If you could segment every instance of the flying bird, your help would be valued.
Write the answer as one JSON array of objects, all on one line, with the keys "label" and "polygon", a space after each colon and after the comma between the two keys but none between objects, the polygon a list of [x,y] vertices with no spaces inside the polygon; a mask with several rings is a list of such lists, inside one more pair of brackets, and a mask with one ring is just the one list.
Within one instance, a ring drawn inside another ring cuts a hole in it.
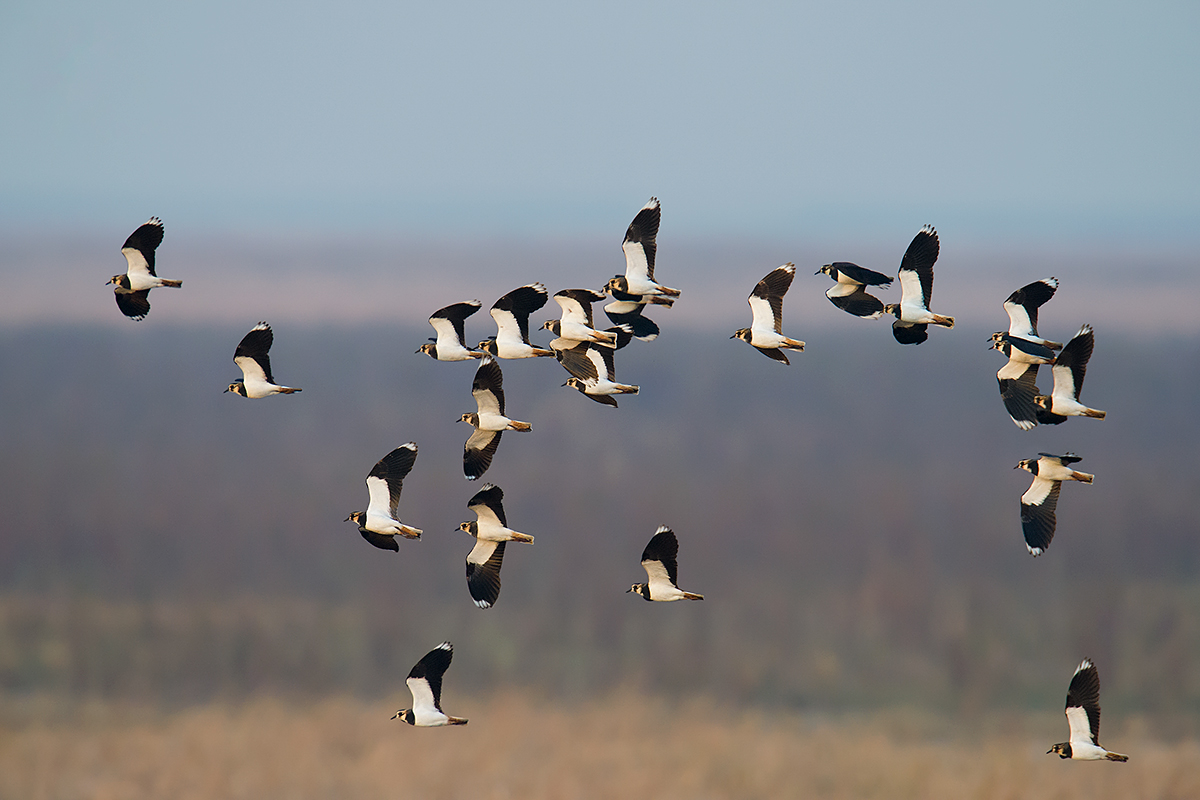
[{"label": "flying bird", "polygon": [[135,321],[141,321],[149,313],[150,307],[148,296],[150,289],[160,287],[182,287],[182,281],[158,278],[155,269],[155,251],[162,241],[164,233],[163,222],[157,217],[151,217],[147,222],[137,228],[126,240],[121,251],[127,262],[127,272],[113,276],[106,284],[113,284],[116,302],[121,312]]},{"label": "flying bird", "polygon": [[260,321],[241,341],[235,350],[234,361],[243,373],[243,377],[230,384],[226,390],[250,399],[260,399],[276,394],[290,394],[302,391],[300,388],[288,387],[276,384],[272,375],[268,353],[273,343],[273,331],[268,323]]},{"label": "flying bird", "polygon": [[1044,552],[1052,540],[1056,529],[1056,506],[1062,481],[1076,481],[1091,484],[1095,475],[1074,470],[1069,466],[1082,459],[1073,453],[1062,455],[1039,453],[1039,458],[1022,460],[1014,468],[1024,469],[1035,476],[1030,488],[1021,496],[1021,519],[1025,541],[1030,554],[1036,557]]},{"label": "flying bird", "polygon": [[466,347],[464,335],[465,319],[480,309],[481,303],[477,300],[454,303],[438,310],[428,319],[438,336],[422,346],[415,352],[426,354],[438,361],[461,361],[482,358],[484,353]]},{"label": "flying bird", "polygon": [[496,337],[480,343],[478,348],[498,358],[512,359],[551,356],[555,355],[552,350],[537,347],[529,344],[529,315],[545,305],[547,298],[547,289],[542,283],[533,283],[510,291],[493,304],[490,313],[497,324],[498,330]]},{"label": "flying bird", "polygon": [[644,315],[645,305],[653,303],[657,300],[674,300],[670,299],[646,295],[632,295],[616,290],[608,290],[614,300],[602,308],[613,325],[627,330],[635,337],[642,341],[652,341],[659,335],[660,329],[654,321]]},{"label": "flying bird", "polygon": [[626,271],[624,276],[617,275],[606,284],[605,291],[618,291],[634,295],[666,296],[672,298],[680,295],[681,291],[656,283],[654,275],[656,251],[656,239],[661,217],[660,202],[653,196],[638,213],[628,227],[622,247],[626,258]]},{"label": "flying bird", "polygon": [[925,225],[910,243],[897,274],[901,285],[901,303],[885,305],[884,313],[895,315],[892,334],[900,344],[920,344],[928,338],[927,328],[930,323],[950,328],[954,328],[954,318],[932,313],[928,307],[931,301],[934,275],[933,266],[939,256],[940,244],[936,231],[931,225]]},{"label": "flying bird", "polygon": [[1071,680],[1066,700],[1065,711],[1070,731],[1070,741],[1054,744],[1046,754],[1057,754],[1064,759],[1097,761],[1102,760],[1127,762],[1129,756],[1109,751],[1099,745],[1098,738],[1100,723],[1099,683],[1098,670],[1090,660],[1085,658],[1078,667]]},{"label": "flying bird", "polygon": [[443,675],[450,665],[453,653],[453,646],[448,642],[443,642],[424,656],[412,669],[406,681],[413,698],[413,708],[398,710],[392,719],[400,719],[415,727],[436,727],[467,724],[468,719],[449,716],[441,710],[440,701]]},{"label": "flying bird", "polygon": [[468,480],[475,480],[487,470],[498,447],[503,431],[508,430],[527,432],[532,429],[529,423],[510,419],[505,416],[505,404],[502,386],[503,378],[499,365],[493,357],[487,355],[480,363],[472,383],[472,394],[477,404],[477,413],[463,413],[458,421],[470,423],[475,428],[464,445],[463,460],[464,474]]},{"label": "flying bird", "polygon": [[752,312],[752,327],[738,329],[730,338],[742,339],[765,355],[786,365],[790,363],[783,350],[804,351],[805,343],[785,336],[781,332],[783,299],[792,282],[795,272],[795,264],[789,263],[775,269],[758,282],[748,299]]},{"label": "flying bird", "polygon": [[1106,412],[1090,408],[1080,402],[1078,398],[1085,378],[1087,364],[1092,354],[1094,345],[1094,332],[1090,325],[1084,324],[1076,335],[1066,344],[1058,355],[1052,368],[1054,384],[1051,396],[1039,395],[1034,399],[1038,409],[1038,422],[1042,424],[1059,424],[1069,416],[1083,416],[1101,419],[1106,418]]},{"label": "flying bird", "polygon": [[498,487],[488,483],[468,501],[468,508],[476,513],[476,521],[460,523],[459,530],[467,532],[478,540],[466,559],[466,574],[468,589],[475,604],[481,608],[487,608],[495,604],[500,591],[500,573],[505,543],[511,541],[534,544],[534,536],[508,529],[502,502],[504,492]]},{"label": "flying bird", "polygon": [[617,333],[594,330],[592,304],[605,298],[605,294],[588,289],[565,289],[554,294],[554,299],[562,309],[561,320],[548,320],[541,328],[551,331],[558,338],[549,345],[555,350],[569,348],[582,341],[594,342],[603,346],[616,348],[617,342]]},{"label": "flying bird", "polygon": [[[1057,278],[1051,277],[1033,282],[1013,292],[1003,305],[1010,319],[1008,335],[1037,343],[1053,350],[1060,350],[1064,345],[1041,338],[1037,332],[1038,309],[1053,297],[1059,285]],[[993,336],[998,337],[1003,334],[998,333]]]},{"label": "flying bird", "polygon": [[648,576],[648,583],[635,583],[626,591],[641,595],[647,601],[669,602],[682,599],[695,600],[704,600],[703,595],[682,591],[677,586],[677,563],[678,543],[675,533],[667,526],[660,526],[645,548],[640,561]]},{"label": "flying bird", "polygon": [[355,511],[343,521],[352,521],[358,524],[360,533],[366,541],[378,548],[399,551],[396,535],[419,540],[422,530],[401,523],[397,513],[403,482],[415,463],[418,449],[415,443],[409,442],[396,448],[377,462],[368,475],[365,482],[369,493],[369,503],[366,511]]},{"label": "flying bird", "polygon": [[1029,430],[1037,425],[1037,406],[1034,401],[1038,393],[1036,382],[1039,365],[1055,363],[1055,354],[1049,347],[1004,333],[996,333],[992,339],[992,348],[1007,356],[1008,360],[997,373],[998,386],[1005,407],[1014,423],[1023,430]]},{"label": "flying bird", "polygon": [[581,393],[599,403],[617,407],[617,402],[612,394],[639,394],[639,386],[618,383],[615,379],[614,349],[599,346],[586,341],[571,348],[555,351],[560,364],[573,376],[562,385],[573,387]]},{"label": "flying bird", "polygon": [[814,275],[826,274],[836,282],[825,292],[826,296],[836,307],[853,315],[869,319],[877,319],[883,315],[885,307],[882,302],[865,291],[865,286],[878,286],[887,287],[891,285],[893,278],[878,272],[864,268],[849,262],[836,262],[822,266]]}]

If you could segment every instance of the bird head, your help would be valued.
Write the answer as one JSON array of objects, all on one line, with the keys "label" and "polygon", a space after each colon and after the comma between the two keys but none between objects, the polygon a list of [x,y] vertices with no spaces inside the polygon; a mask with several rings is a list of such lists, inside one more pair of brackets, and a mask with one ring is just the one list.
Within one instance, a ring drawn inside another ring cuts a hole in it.
[{"label": "bird head", "polygon": [[1058,754],[1060,758],[1067,759],[1071,758],[1072,752],[1070,742],[1065,743],[1057,743],[1052,745],[1051,749],[1047,751],[1047,754]]},{"label": "bird head", "polygon": [[900,305],[895,303],[884,305],[884,313],[892,315],[898,318],[900,317]]},{"label": "bird head", "polygon": [[1026,459],[1018,462],[1018,464],[1014,466],[1014,469],[1022,469],[1035,475],[1038,475],[1037,459]]},{"label": "bird head", "polygon": [[478,421],[478,415],[474,413],[464,413],[459,418],[458,422],[467,422],[473,425],[476,425]]},{"label": "bird head", "polygon": [[117,274],[107,281],[105,285],[115,285],[120,286],[123,281],[127,282],[128,278],[127,274]]},{"label": "bird head", "polygon": [[400,719],[410,725],[415,725],[415,717],[411,709],[401,709],[395,713],[391,719]]},{"label": "bird head", "polygon": [[581,380],[575,377],[571,377],[561,385],[565,387],[568,386],[575,388],[581,392],[585,392],[586,386]]},{"label": "bird head", "polygon": [[608,281],[602,291],[606,293],[615,291],[620,292],[628,292],[628,284],[625,277],[618,275]]},{"label": "bird head", "polygon": [[749,343],[751,339],[751,332],[749,328],[742,328],[735,331],[734,334],[729,338],[734,339],[740,339]]},{"label": "bird head", "polygon": [[248,394],[242,379],[238,379],[233,383],[229,384],[225,392],[232,392],[247,398]]},{"label": "bird head", "polygon": [[1052,398],[1050,396],[1042,395],[1038,395],[1034,397],[1034,404],[1047,411],[1050,411]]},{"label": "bird head", "polygon": [[361,511],[356,511],[349,515],[343,522],[351,521],[361,525],[366,517],[365,512]]},{"label": "bird head", "polygon": [[474,521],[470,522],[462,522],[459,527],[458,530],[468,533],[473,536],[477,536],[478,532],[478,523]]},{"label": "bird head", "polygon": [[819,269],[814,275],[826,274],[832,276],[832,264],[826,264]]},{"label": "bird head", "polygon": [[498,346],[496,340],[493,338],[480,342],[477,348],[487,353],[498,357]]},{"label": "bird head", "polygon": [[427,343],[420,346],[420,348],[414,353],[424,353],[436,359],[436,343]]}]

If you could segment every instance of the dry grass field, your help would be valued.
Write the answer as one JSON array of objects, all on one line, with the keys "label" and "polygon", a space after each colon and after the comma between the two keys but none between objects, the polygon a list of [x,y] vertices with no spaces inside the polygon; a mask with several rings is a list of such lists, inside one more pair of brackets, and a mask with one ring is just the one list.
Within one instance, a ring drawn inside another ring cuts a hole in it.
[{"label": "dry grass field", "polygon": [[1044,752],[1067,727],[1055,709],[1035,718],[991,719],[973,742],[963,728],[895,713],[872,722],[853,717],[815,718],[790,713],[736,712],[716,704],[693,702],[680,706],[621,694],[605,702],[559,705],[514,694],[485,700],[460,694],[449,681],[444,699],[447,710],[472,718],[468,727],[419,730],[388,720],[400,695],[383,704],[345,698],[298,702],[269,699],[200,706],[172,712],[101,702],[68,709],[60,704],[8,701],[0,711],[0,797],[27,800],[163,800],[261,800],[265,798],[469,798],[473,800],[603,798],[919,798],[926,800],[1061,798],[1200,798],[1200,743],[1193,740],[1173,743],[1154,741],[1144,724],[1119,720],[1106,724],[1104,743],[1132,756],[1128,764],[1064,762]]}]

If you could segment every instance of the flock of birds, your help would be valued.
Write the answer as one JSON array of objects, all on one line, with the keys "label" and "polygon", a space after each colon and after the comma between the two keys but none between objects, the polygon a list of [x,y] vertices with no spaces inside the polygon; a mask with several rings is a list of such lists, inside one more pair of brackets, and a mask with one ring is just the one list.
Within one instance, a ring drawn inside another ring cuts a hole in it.
[{"label": "flock of birds", "polygon": [[[545,349],[529,342],[529,317],[547,303],[548,291],[540,282],[521,286],[500,297],[489,310],[498,332],[473,348],[466,343],[465,322],[482,307],[478,300],[458,302],[435,311],[428,319],[437,336],[416,350],[440,362],[479,360],[471,390],[477,409],[459,417],[473,428],[462,449],[465,479],[478,480],[491,465],[504,431],[530,432],[532,424],[507,417],[500,360],[554,357],[570,376],[564,383],[597,403],[617,407],[615,395],[638,394],[639,386],[616,382],[614,354],[635,339],[649,343],[661,330],[645,313],[647,306],[671,307],[682,292],[655,281],[656,239],[661,217],[660,201],[652,197],[628,226],[623,243],[627,269],[600,289],[564,289],[553,295],[562,315],[541,325],[555,337]],[[1103,419],[1106,413],[1087,407],[1078,399],[1094,344],[1094,331],[1086,323],[1065,345],[1042,338],[1037,331],[1038,311],[1059,289],[1054,277],[1033,282],[1012,293],[1003,305],[1009,317],[1009,329],[992,334],[991,345],[1009,359],[996,374],[1004,407],[1019,429],[1060,424],[1072,415]],[[846,261],[824,265],[817,271],[836,282],[825,293],[835,307],[865,320],[893,316],[892,334],[901,345],[918,345],[927,340],[929,325],[953,329],[955,318],[931,312],[934,270],[941,246],[935,229],[927,224],[913,238],[899,266],[900,302],[885,304],[866,290],[891,286],[893,278]],[[477,519],[459,525],[477,541],[466,557],[466,581],[471,598],[480,609],[494,606],[501,590],[500,571],[507,542],[534,544],[534,536],[508,528],[501,487],[488,483],[466,503]],[[401,522],[398,512],[403,482],[416,463],[418,444],[408,441],[381,458],[367,474],[368,506],[347,516],[371,546],[399,552],[398,538],[419,539],[423,531]],[[1021,500],[1021,521],[1028,551],[1035,557],[1045,552],[1055,534],[1057,501],[1062,481],[1093,482],[1093,475],[1072,469],[1079,456],[1040,453],[1015,465],[1035,476]],[[150,310],[148,295],[156,287],[182,287],[182,281],[156,277],[155,252],[163,238],[163,223],[155,216],[132,233],[121,248],[129,267],[111,279],[118,308],[131,319],[142,320]],[[787,351],[803,352],[806,343],[782,334],[783,301],[796,273],[790,262],[769,272],[750,292],[751,325],[732,334],[772,359],[788,366]],[[1099,681],[1096,666],[1085,658],[1072,677],[1065,707],[1071,738],[1047,751],[1069,759],[1127,761],[1127,757],[1099,746]],[[452,660],[453,646],[445,641],[418,660],[406,679],[414,704],[393,716],[419,728],[466,724],[468,720],[446,715],[441,709],[442,679]],[[238,343],[233,359],[243,374],[225,390],[252,400],[302,391],[274,381],[269,356],[274,332],[261,321]],[[640,557],[648,580],[627,589],[648,601],[703,600],[703,595],[679,589],[677,569],[678,539],[669,526],[658,527]],[[1035,381],[1042,365],[1052,368],[1053,390],[1042,395]],[[603,309],[612,326],[597,330],[592,305],[611,297]]]}]

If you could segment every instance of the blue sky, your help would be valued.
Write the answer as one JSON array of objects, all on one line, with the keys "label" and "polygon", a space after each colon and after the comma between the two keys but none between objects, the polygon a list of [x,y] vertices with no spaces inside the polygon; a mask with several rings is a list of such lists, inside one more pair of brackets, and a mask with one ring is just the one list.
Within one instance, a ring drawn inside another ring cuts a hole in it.
[{"label": "blue sky", "polygon": [[0,9],[0,131],[2,228],[123,232],[153,213],[171,221],[174,230],[438,238],[595,236],[655,195],[663,199],[666,224],[682,235],[731,239],[853,235],[880,241],[906,240],[925,221],[974,241],[1106,239],[1195,242],[1200,214],[1200,71],[1200,6],[1193,3],[819,3],[533,3],[233,3],[173,4],[15,0]]}]

